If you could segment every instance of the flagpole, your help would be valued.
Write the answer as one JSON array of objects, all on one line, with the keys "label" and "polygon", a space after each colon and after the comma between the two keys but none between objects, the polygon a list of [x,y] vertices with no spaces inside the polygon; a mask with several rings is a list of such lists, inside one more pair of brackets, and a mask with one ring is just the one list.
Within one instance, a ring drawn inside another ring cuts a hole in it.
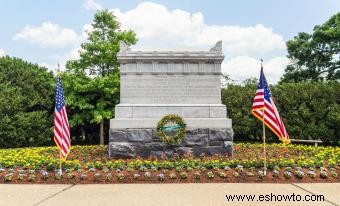
[{"label": "flagpole", "polygon": [[[264,175],[266,176],[267,165],[266,162],[266,141],[265,130],[264,115],[264,107],[263,110],[262,121],[263,125],[262,123],[263,129],[263,147],[264,163]],[[263,60],[261,57],[261,69],[263,69]]]},{"label": "flagpole", "polygon": [[62,160],[61,162],[62,158],[62,156],[61,149],[59,154],[60,162],[60,166],[59,164],[60,167],[59,174],[62,175]]},{"label": "flagpole", "polygon": [[[62,153],[60,147],[59,150],[59,174],[62,175]],[[58,62],[58,65],[56,73],[57,79],[60,73],[60,66]]]},{"label": "flagpole", "polygon": [[[266,177],[266,169],[267,171],[266,164],[266,142],[265,129],[264,118],[264,114],[263,116],[263,120],[262,118],[263,126],[263,145],[264,161],[264,174]],[[263,111],[264,113],[264,110]]]}]

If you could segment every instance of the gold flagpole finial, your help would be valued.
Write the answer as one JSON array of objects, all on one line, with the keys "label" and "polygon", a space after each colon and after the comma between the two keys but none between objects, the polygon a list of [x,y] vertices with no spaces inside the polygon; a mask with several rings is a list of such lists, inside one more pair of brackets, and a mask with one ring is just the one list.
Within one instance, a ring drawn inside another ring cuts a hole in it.
[{"label": "gold flagpole finial", "polygon": [[60,74],[60,64],[58,62],[56,70],[56,75],[59,76]]}]

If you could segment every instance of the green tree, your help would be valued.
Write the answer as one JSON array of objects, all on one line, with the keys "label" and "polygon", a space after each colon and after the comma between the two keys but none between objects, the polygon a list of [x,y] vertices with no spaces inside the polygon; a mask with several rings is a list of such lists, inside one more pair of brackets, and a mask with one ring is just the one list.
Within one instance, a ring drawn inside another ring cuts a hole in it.
[{"label": "green tree", "polygon": [[88,35],[88,41],[81,45],[80,59],[76,60],[67,61],[67,68],[76,80],[73,83],[72,76],[69,82],[72,85],[80,81],[80,85],[74,85],[74,89],[73,94],[68,99],[69,108],[79,112],[70,117],[73,124],[76,125],[89,121],[93,123],[101,124],[99,134],[100,144],[104,144],[104,121],[113,117],[114,111],[114,107],[118,101],[119,97],[119,70],[118,72],[119,63],[117,60],[117,54],[120,49],[120,42],[123,42],[127,45],[135,44],[137,40],[134,32],[130,30],[124,31],[120,30],[120,24],[112,13],[107,10],[103,10],[97,12],[92,23],[93,30]]},{"label": "green tree", "polygon": [[286,82],[314,81],[324,80],[340,80],[340,13],[337,13],[328,20],[324,24],[315,26],[311,34],[303,32],[299,33],[294,39],[287,42],[288,58],[292,59],[292,64],[287,66],[285,73],[281,81]]},{"label": "green tree", "polygon": [[38,146],[52,143],[53,112],[54,86],[55,82],[52,73],[48,72],[46,68],[39,67],[38,65],[29,63],[17,58],[7,57],[0,57],[0,89],[1,93],[0,98],[0,147],[4,148],[13,147]]}]

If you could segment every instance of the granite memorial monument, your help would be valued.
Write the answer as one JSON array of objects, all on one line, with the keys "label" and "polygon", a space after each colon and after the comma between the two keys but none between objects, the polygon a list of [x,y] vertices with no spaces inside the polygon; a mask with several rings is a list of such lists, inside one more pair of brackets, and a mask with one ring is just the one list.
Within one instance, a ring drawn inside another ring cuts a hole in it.
[{"label": "granite memorial monument", "polygon": [[[120,89],[120,103],[115,108],[115,118],[110,120],[109,157],[134,157],[139,156],[144,157],[165,155],[170,156],[175,152],[180,154],[191,153],[196,156],[203,153],[210,155],[217,153],[223,153],[232,154],[232,142],[233,138],[232,121],[227,118],[227,107],[221,103],[221,64],[224,58],[222,51],[222,42],[218,41],[215,46],[208,51],[191,52],[185,51],[171,51],[167,52],[153,51],[133,51],[125,45],[121,44],[121,49],[117,57],[120,63],[121,84]],[[166,114],[176,114],[182,117],[187,125],[185,137],[179,145],[168,145],[162,142],[156,133],[156,124]]]}]

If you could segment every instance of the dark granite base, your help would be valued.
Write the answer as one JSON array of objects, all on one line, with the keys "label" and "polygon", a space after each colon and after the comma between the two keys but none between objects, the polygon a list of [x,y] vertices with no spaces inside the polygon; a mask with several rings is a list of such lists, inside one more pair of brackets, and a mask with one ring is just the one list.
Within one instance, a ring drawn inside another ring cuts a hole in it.
[{"label": "dark granite base", "polygon": [[109,156],[112,158],[128,158],[140,156],[146,158],[152,156],[160,157],[164,156],[171,157],[174,153],[178,153],[180,155],[187,154],[191,154],[195,156],[199,156],[204,153],[206,155],[223,154],[232,155],[232,147],[233,133],[232,129],[220,129],[209,128],[205,129],[188,129],[182,142],[178,145],[169,145],[162,142],[156,134],[156,129],[124,129],[118,130],[114,129],[110,129],[109,148]]}]

